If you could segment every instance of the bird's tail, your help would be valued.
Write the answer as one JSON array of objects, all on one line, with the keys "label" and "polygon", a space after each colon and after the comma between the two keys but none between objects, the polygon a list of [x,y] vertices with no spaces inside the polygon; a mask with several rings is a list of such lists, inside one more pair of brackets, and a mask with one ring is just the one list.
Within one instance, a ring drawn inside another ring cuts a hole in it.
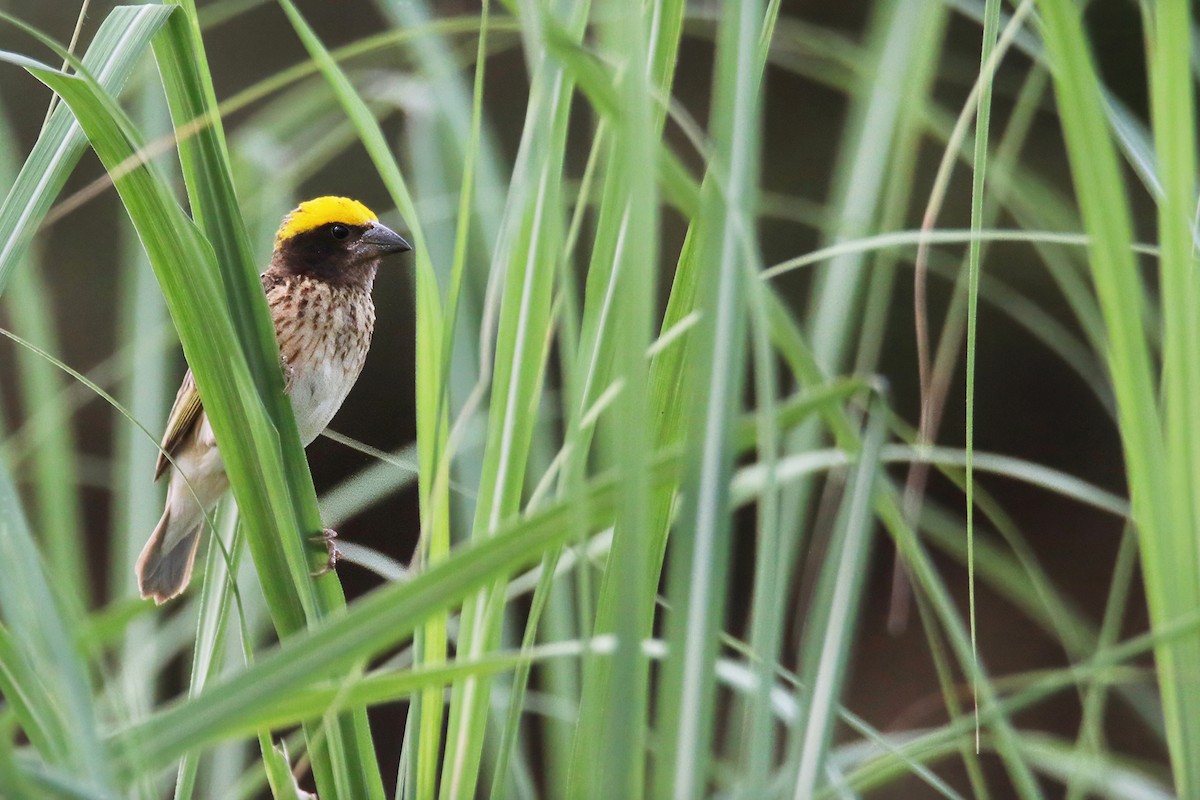
[{"label": "bird's tail", "polygon": [[179,521],[183,524],[192,523],[187,531],[174,531],[168,536],[172,521],[171,505],[169,503],[152,535],[142,551],[135,566],[141,597],[145,599],[153,598],[160,605],[181,593],[186,587],[190,579],[204,524],[204,515],[199,513],[197,521]]}]

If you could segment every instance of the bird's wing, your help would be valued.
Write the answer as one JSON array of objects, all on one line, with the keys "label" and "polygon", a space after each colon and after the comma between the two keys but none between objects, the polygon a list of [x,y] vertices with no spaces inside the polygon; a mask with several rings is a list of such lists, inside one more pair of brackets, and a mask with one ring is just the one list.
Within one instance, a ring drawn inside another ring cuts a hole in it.
[{"label": "bird's wing", "polygon": [[189,368],[178,391],[167,421],[166,428],[161,444],[155,472],[156,481],[166,472],[170,465],[167,455],[174,455],[184,440],[193,429],[204,412],[191,370]]},{"label": "bird's wing", "polygon": [[[190,368],[185,375],[170,412],[156,465],[155,476],[156,481],[165,473],[170,465],[167,455],[174,455],[186,437],[191,433],[203,414],[203,407]],[[283,279],[267,271],[259,276],[264,292],[268,293],[282,283]]]}]

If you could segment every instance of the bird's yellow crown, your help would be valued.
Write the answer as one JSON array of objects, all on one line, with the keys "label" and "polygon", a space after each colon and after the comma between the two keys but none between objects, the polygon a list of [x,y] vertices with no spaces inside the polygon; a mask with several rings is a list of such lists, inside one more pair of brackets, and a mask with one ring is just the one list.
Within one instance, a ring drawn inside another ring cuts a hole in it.
[{"label": "bird's yellow crown", "polygon": [[361,226],[377,220],[377,215],[360,202],[349,198],[333,196],[325,196],[303,202],[295,209],[286,215],[275,237],[276,246],[292,237],[329,223],[338,222],[353,226]]}]

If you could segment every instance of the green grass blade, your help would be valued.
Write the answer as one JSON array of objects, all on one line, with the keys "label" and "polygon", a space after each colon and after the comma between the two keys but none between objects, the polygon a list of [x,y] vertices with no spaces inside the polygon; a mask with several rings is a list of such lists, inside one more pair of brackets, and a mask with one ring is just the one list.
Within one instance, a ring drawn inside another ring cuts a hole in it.
[{"label": "green grass blade", "polygon": [[[646,721],[649,717],[650,669],[641,645],[646,634],[642,618],[654,604],[659,569],[643,542],[653,525],[658,497],[647,480],[653,443],[645,355],[651,343],[656,308],[658,261],[661,221],[655,171],[663,116],[653,98],[656,62],[646,56],[679,46],[669,38],[677,22],[678,7],[657,3],[650,8],[651,24],[630,4],[609,6],[618,13],[601,30],[604,48],[623,68],[613,77],[620,110],[607,121],[613,135],[585,293],[580,346],[585,383],[577,398],[586,408],[602,386],[619,381],[622,390],[600,426],[602,450],[621,472],[623,502],[614,520],[614,546],[606,568],[606,591],[617,591],[616,650],[606,662],[609,692],[594,717],[581,716],[579,727],[594,736],[594,757],[577,778],[591,784],[590,797],[610,790],[627,797],[640,796],[645,783]],[[582,470],[587,460],[585,440],[579,436],[582,451],[576,455]]]},{"label": "green grass blade", "polygon": [[[1056,94],[1077,197],[1086,229],[1092,238],[1089,263],[1108,332],[1108,362],[1115,393],[1135,521],[1139,530],[1145,584],[1152,622],[1156,629],[1200,605],[1195,519],[1192,461],[1194,410],[1186,423],[1180,419],[1181,403],[1194,404],[1196,396],[1179,396],[1197,368],[1181,349],[1189,339],[1196,322],[1179,318],[1170,306],[1191,296],[1193,264],[1186,260],[1190,244],[1180,253],[1179,192],[1193,176],[1179,177],[1170,206],[1164,206],[1163,227],[1173,240],[1164,242],[1174,255],[1161,266],[1164,290],[1182,290],[1184,296],[1166,300],[1167,381],[1163,387],[1169,430],[1164,430],[1156,398],[1157,390],[1144,323],[1144,293],[1131,252],[1132,222],[1119,165],[1100,100],[1099,81],[1085,37],[1079,11],[1072,3],[1054,1],[1040,3],[1047,54],[1054,66]],[[1182,797],[1195,792],[1200,781],[1200,696],[1188,689],[1190,666],[1200,662],[1200,636],[1193,635],[1156,647],[1155,653],[1176,787]],[[1181,77],[1159,74],[1153,92],[1156,124],[1178,124],[1186,106],[1178,105],[1179,91],[1170,84]],[[1193,132],[1161,133],[1171,157],[1182,158],[1173,136],[1195,136]],[[1186,20],[1186,9],[1168,7],[1161,12]],[[1178,64],[1178,53],[1164,53],[1164,63]],[[1179,40],[1169,38],[1159,46],[1178,47]],[[1194,197],[1187,197],[1188,218]]]},{"label": "green grass blade", "polygon": [[[180,161],[195,221],[209,242],[219,244],[214,260],[227,307],[239,309],[230,320],[240,339],[267,357],[246,359],[259,366],[252,368],[257,396],[262,398],[278,429],[286,430],[279,420],[293,417],[285,408],[281,370],[275,367],[277,346],[255,269],[230,178],[228,162],[220,129],[207,123],[193,135],[179,141]],[[285,602],[269,602],[282,635],[304,626],[304,617],[315,615],[307,565],[298,556],[299,531],[305,524],[310,531],[321,528],[315,513],[302,520],[291,509],[278,520],[284,530],[264,530],[266,542],[251,534],[250,544],[268,599],[287,598]],[[155,53],[177,131],[196,118],[210,124],[201,53],[196,51],[189,15],[182,8],[174,14],[155,43]],[[302,580],[288,569],[289,559],[299,568]],[[280,404],[269,403],[265,398],[279,396]]]},{"label": "green grass blade", "polygon": [[[261,656],[252,667],[211,688],[196,699],[180,703],[120,733],[121,752],[137,753],[138,763],[159,764],[192,747],[241,729],[266,707],[285,701],[299,686],[323,680],[366,657],[391,649],[431,615],[443,612],[480,587],[492,583],[497,572],[511,573],[538,560],[547,549],[560,546],[571,533],[566,523],[572,511],[570,502],[560,502],[528,517],[500,527],[495,536],[455,552],[453,558],[406,583],[394,583],[380,589],[351,606],[343,616],[285,640],[276,651]],[[615,480],[608,478],[593,483],[584,499],[589,507],[589,524],[597,526],[611,514],[618,500]],[[670,461],[656,460],[655,483],[660,485],[674,476]]]},{"label": "green grass blade", "polygon": [[865,579],[874,521],[872,510],[877,475],[881,467],[880,452],[885,436],[885,413],[877,400],[868,415],[863,447],[851,477],[823,568],[813,606],[808,615],[802,647],[802,681],[809,689],[803,732],[796,740],[799,748],[793,760],[796,765],[796,777],[791,793],[794,798],[811,797],[824,781],[835,713],[845,678]]},{"label": "green grass blade", "polygon": [[[193,4],[185,1],[155,42],[155,51],[177,131],[197,119],[207,123],[193,135],[179,141],[181,163],[195,221],[216,248],[217,263],[241,341],[258,343],[257,349],[269,357],[249,359],[259,390],[280,437],[294,521],[281,531],[250,524],[247,538],[264,586],[276,586],[267,596],[294,595],[309,622],[338,612],[346,603],[334,574],[314,582],[309,575],[326,558],[322,548],[309,546],[314,553],[307,559],[300,555],[301,532],[313,534],[322,529],[316,497],[290,405],[283,393],[282,375],[277,365],[274,329],[267,312],[232,180],[230,164],[222,129],[215,115],[216,103]],[[381,798],[382,785],[364,710],[352,711],[329,725],[309,728],[310,750],[319,788],[332,787],[349,796]],[[303,624],[296,616],[295,602],[285,605],[268,604],[282,636],[295,631]]]},{"label": "green grass blade", "polygon": [[[164,347],[152,345],[170,328],[167,311],[151,267],[134,231],[125,226],[121,231],[116,322],[118,340],[132,344],[121,357],[119,370],[125,377],[113,390],[132,418],[153,424],[166,419],[169,411],[170,355]],[[112,537],[109,552],[108,594],[113,601],[135,602],[138,595],[133,564],[162,511],[162,488],[151,481],[150,465],[156,462],[158,442],[136,425],[127,424],[120,412],[114,409],[113,501],[110,519]],[[123,626],[117,659],[120,666],[114,695],[122,711],[118,718],[124,722],[146,716],[155,703],[158,672],[156,667],[168,644],[158,615],[145,614]],[[144,79],[134,99],[133,116],[142,129],[161,134],[170,128],[169,114],[153,77],[153,65],[147,61],[142,68]],[[143,775],[131,795],[143,800],[157,796],[153,776]]]},{"label": "green grass blade", "polygon": [[[284,481],[277,436],[261,404],[242,349],[228,316],[211,248],[171,198],[168,191],[146,164],[129,169],[123,164],[138,163],[134,155],[139,146],[130,138],[130,124],[103,91],[86,80],[32,67],[32,71],[60,94],[77,116],[106,167],[116,173],[114,180],[158,275],[204,399],[206,410],[222,445],[222,455],[248,525],[258,528],[262,541],[282,541],[270,535],[283,520],[292,519],[290,491]],[[288,608],[298,621],[303,619],[301,604],[278,594],[291,586],[289,578],[286,585],[263,584],[276,610]],[[294,533],[293,544],[301,563],[289,565],[284,558],[273,567],[303,574],[308,570],[300,553],[299,535]],[[260,293],[258,302],[266,306]]]},{"label": "green grass blade", "polygon": [[[11,273],[27,249],[34,233],[86,147],[86,139],[67,108],[60,107],[54,112],[0,208],[0,294],[4,290]],[[152,38],[171,13],[171,9],[158,6],[118,6],[104,19],[81,62],[105,90],[116,93],[130,75],[137,61],[145,52]]]},{"label": "green grass blade", "polygon": [[[1144,557],[1144,572],[1152,617],[1156,626],[1200,604],[1200,549],[1193,535],[1200,521],[1200,497],[1195,490],[1200,478],[1200,369],[1195,361],[1200,348],[1200,322],[1195,311],[1200,300],[1195,240],[1197,128],[1194,105],[1195,84],[1188,68],[1194,55],[1192,33],[1194,7],[1186,0],[1170,0],[1142,8],[1152,43],[1147,48],[1150,70],[1152,124],[1162,193],[1158,206],[1159,270],[1163,342],[1161,387],[1163,436],[1166,449],[1166,484],[1145,485],[1146,481],[1160,479],[1164,475],[1137,471],[1140,462],[1127,453],[1132,494]],[[1180,641],[1171,655],[1156,651],[1176,789],[1182,797],[1200,791],[1200,701],[1188,678],[1200,656],[1200,635]],[[1138,501],[1153,492],[1154,500],[1168,515],[1165,528],[1151,530]],[[1122,431],[1130,422],[1122,415]],[[1064,114],[1064,126],[1072,123]]]},{"label": "green grass blade", "polygon": [[687,378],[691,397],[701,398],[692,412],[691,429],[701,433],[689,442],[692,464],[685,484],[683,506],[671,545],[668,597],[674,612],[667,620],[671,656],[666,666],[657,719],[662,751],[655,769],[655,793],[659,796],[691,797],[706,790],[715,699],[713,666],[717,652],[717,634],[723,622],[730,529],[728,477],[732,466],[732,420],[740,404],[746,334],[745,301],[746,261],[758,258],[753,221],[757,198],[761,68],[755,59],[764,16],[761,2],[726,2],[723,7],[710,128],[714,142],[709,168],[715,177],[702,197],[698,249],[703,271],[699,307],[704,315]]},{"label": "green grass blade", "polygon": [[[234,599],[232,582],[235,578],[242,550],[234,532],[237,526],[237,515],[227,502],[222,504],[221,524],[212,533],[214,540],[209,549],[203,581],[197,602],[199,609],[187,697],[197,697],[209,683],[217,678],[225,660],[227,628]],[[185,800],[193,796],[200,755],[199,751],[190,751],[181,760],[176,778],[175,800]]]},{"label": "green grass blade", "polygon": [[[974,562],[974,474],[973,451],[975,428],[975,373],[976,363],[978,300],[980,279],[981,243],[974,237],[969,245],[968,266],[966,351],[966,431],[966,463],[965,467],[969,622],[973,653],[978,656]],[[983,75],[996,48],[999,28],[1000,4],[997,0],[988,0],[985,17],[981,55],[981,74],[982,86],[976,114],[971,197],[971,230],[977,234],[983,227],[983,210],[984,188],[987,172],[993,75]],[[973,684],[977,676],[971,675]]]},{"label": "green grass blade", "polygon": [[[670,492],[648,493],[642,475],[662,415],[652,412],[644,361],[655,314],[656,270],[661,224],[655,176],[663,162],[673,163],[661,139],[666,110],[662,98],[673,77],[684,8],[678,2],[655,2],[643,10],[630,4],[610,3],[604,10],[600,55],[592,53],[548,23],[547,43],[602,119],[585,177],[602,176],[581,314],[572,310],[563,326],[564,371],[569,387],[566,404],[566,460],[559,492],[569,495],[582,480],[594,451],[590,408],[614,386],[621,385],[611,413],[600,416],[598,457],[623,465],[628,502],[621,508],[602,579],[597,620],[591,621],[590,575],[580,574],[577,604],[581,629],[594,625],[595,635],[615,634],[617,646],[613,655],[586,659],[581,710],[574,731],[567,791],[582,796],[599,796],[606,788],[634,797],[644,789],[649,667],[640,645],[650,629],[667,520],[661,509],[669,502]],[[565,303],[575,300],[574,277],[568,268],[563,276]],[[559,687],[575,681],[561,670],[551,678]],[[577,205],[571,229],[575,232],[585,206]]]},{"label": "green grass blade", "polygon": [[64,615],[26,523],[23,510],[6,467],[0,463],[0,583],[0,654],[3,665],[0,676],[5,695],[15,698],[12,707],[46,762],[64,769],[102,794],[114,793],[112,759],[100,738],[87,667],[74,643],[68,618]]},{"label": "green grass blade", "polygon": [[[551,321],[551,295],[561,244],[561,177],[573,85],[560,65],[544,55],[537,56],[530,94],[540,99],[530,104],[502,232],[493,256],[492,269],[503,285],[497,324],[487,434],[472,538],[491,537],[501,524],[519,511],[546,364],[546,343]],[[472,794],[477,783],[487,717],[490,681],[470,678],[453,687],[440,797],[449,798]],[[463,610],[458,656],[478,658],[498,645],[502,618],[502,592],[499,584],[469,600]],[[562,11],[576,40],[581,34],[588,3],[575,1]]]},{"label": "green grass blade", "polygon": [[[322,42],[290,0],[280,0],[280,4],[300,39],[330,85],[357,132],[391,196],[410,227],[415,249],[417,281],[417,423],[423,527],[430,539],[439,543],[439,549],[449,542],[449,462],[439,461],[448,429],[447,412],[441,401],[444,391],[444,381],[441,370],[442,337],[451,334],[443,329],[443,310],[441,294],[428,250],[423,245],[425,240],[411,195],[377,121]],[[424,642],[424,650],[434,662],[441,659],[445,643],[438,638],[439,623],[431,623],[434,639]],[[371,788],[371,797],[383,796],[380,784]]]},{"label": "green grass blade", "polygon": [[[458,403],[467,403],[479,378],[478,330],[474,330],[487,277],[483,272],[488,260],[484,254],[467,260],[473,229],[477,228],[484,252],[497,241],[502,203],[499,155],[490,135],[485,131],[482,104],[490,22],[490,4],[485,0],[481,11],[473,87],[470,91],[459,75],[458,58],[448,40],[436,34],[417,38],[412,46],[438,97],[432,129],[438,141],[413,158],[420,179],[420,166],[447,160],[445,172],[452,174],[461,160],[458,214],[453,226],[447,221],[442,231],[431,230],[430,248],[445,240],[448,252],[441,262],[450,264],[436,373],[423,364],[420,384],[438,388],[440,408],[447,413]],[[414,773],[416,796],[432,797],[436,794],[445,698],[440,687],[424,693],[414,719],[420,727]],[[440,453],[448,444],[441,411],[437,411],[436,442],[426,437],[425,456],[427,467],[438,466],[432,482],[426,479],[426,508],[436,496],[441,503],[448,500],[441,485],[450,480],[451,453]],[[418,638],[417,663],[437,664],[446,658],[446,621],[436,617]],[[427,516],[432,521],[423,556],[430,564],[445,559],[450,547],[450,526],[441,508]],[[385,12],[407,29],[428,24],[432,15],[424,2],[381,2]],[[412,139],[415,147],[418,137],[414,119]],[[439,193],[454,191],[454,187],[442,186]],[[460,504],[465,517],[471,512]]]},{"label": "green grass blade", "polygon": [[[32,526],[43,543],[51,572],[60,578],[58,585],[60,596],[76,614],[91,597],[90,576],[84,562],[85,545],[82,535],[82,515],[78,504],[79,480],[75,436],[68,421],[70,412],[62,393],[61,377],[54,368],[22,347],[16,356],[17,384],[36,447],[21,471],[31,476],[35,501]],[[40,271],[40,260],[36,251],[12,274],[12,284],[4,298],[14,331],[52,351],[59,351],[54,328],[53,298]],[[0,136],[5,142],[0,179],[0,185],[14,185],[17,172],[16,153],[10,150],[16,141],[6,114],[0,124]]]},{"label": "green grass blade", "polygon": [[[896,119],[901,112],[900,100],[905,94],[903,87],[916,60],[914,43],[925,39],[918,31],[941,28],[930,23],[938,4],[922,0],[908,0],[902,3],[877,5],[870,35],[879,38],[873,48],[878,60],[869,76],[864,76],[862,95],[853,111],[852,130],[839,157],[842,165],[834,171],[840,181],[835,190],[837,211],[832,216],[838,226],[830,238],[834,241],[853,240],[869,233],[883,187]],[[811,329],[814,350],[824,370],[836,371],[843,360],[845,343],[850,340],[846,333],[855,316],[864,266],[862,259],[848,256],[832,263],[822,273],[812,304],[813,319]]]}]

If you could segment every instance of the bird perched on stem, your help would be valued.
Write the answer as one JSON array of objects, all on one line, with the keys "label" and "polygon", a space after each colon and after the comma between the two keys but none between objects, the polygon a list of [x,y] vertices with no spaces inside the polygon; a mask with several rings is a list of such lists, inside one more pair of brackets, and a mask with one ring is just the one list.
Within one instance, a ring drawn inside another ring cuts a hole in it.
[{"label": "bird perched on stem", "polygon": [[[285,376],[285,390],[290,396],[302,443],[306,446],[324,430],[357,380],[370,345],[375,317],[371,291],[378,267],[385,256],[411,250],[409,242],[379,222],[375,214],[360,202],[342,197],[322,197],[302,203],[285,217],[276,235],[272,260],[260,279],[269,304]],[[141,595],[160,604],[180,594],[188,584],[207,516],[229,487],[216,441],[189,369],[178,392],[167,423],[156,468],[155,481],[170,471],[165,511],[135,565]],[[336,553],[330,540],[331,566]]]}]

